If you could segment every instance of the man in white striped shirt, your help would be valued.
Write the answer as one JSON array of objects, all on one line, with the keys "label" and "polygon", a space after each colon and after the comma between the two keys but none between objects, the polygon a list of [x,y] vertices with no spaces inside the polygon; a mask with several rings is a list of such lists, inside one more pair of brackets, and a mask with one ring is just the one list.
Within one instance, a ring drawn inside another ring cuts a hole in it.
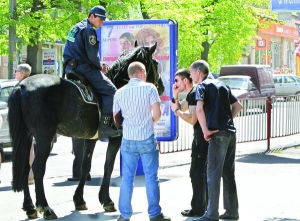
[{"label": "man in white striped shirt", "polygon": [[154,132],[154,124],[161,118],[160,99],[156,87],[152,84],[146,82],[146,73],[145,66],[140,62],[132,62],[128,68],[128,73],[130,80],[128,84],[118,90],[114,96],[113,113],[115,121],[120,110],[123,118],[123,135],[121,147],[122,163],[121,167],[122,171],[122,180],[120,188],[119,205],[120,215],[117,221],[129,221],[133,213],[131,203],[134,179],[138,164],[138,158],[141,157],[143,168],[145,174],[146,188],[148,203],[148,212],[150,221],[168,221],[172,219],[163,215],[159,203],[160,197],[159,180],[157,175],[159,163],[159,154],[157,142]]}]

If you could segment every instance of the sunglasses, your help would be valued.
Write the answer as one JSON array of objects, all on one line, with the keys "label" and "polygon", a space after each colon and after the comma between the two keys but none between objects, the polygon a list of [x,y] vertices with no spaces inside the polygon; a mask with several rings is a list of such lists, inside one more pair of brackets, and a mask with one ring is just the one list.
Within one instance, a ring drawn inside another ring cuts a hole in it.
[{"label": "sunglasses", "polygon": [[[177,83],[179,80],[180,79],[175,79],[173,80]],[[181,78],[181,80],[185,79],[186,78]]]}]

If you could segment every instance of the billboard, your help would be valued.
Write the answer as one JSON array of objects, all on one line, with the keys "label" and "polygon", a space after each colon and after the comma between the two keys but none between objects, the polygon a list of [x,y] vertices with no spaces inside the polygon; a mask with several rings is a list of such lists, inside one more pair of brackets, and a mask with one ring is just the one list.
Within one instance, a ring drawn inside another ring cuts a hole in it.
[{"label": "billboard", "polygon": [[55,49],[43,49],[42,52],[42,73],[45,74],[56,75],[57,73],[57,65],[56,67],[57,61],[57,50]]},{"label": "billboard", "polygon": [[284,12],[291,11],[291,12],[300,11],[300,0],[271,0],[271,11],[280,11]]},{"label": "billboard", "polygon": [[178,120],[171,110],[169,102],[172,97],[172,82],[174,82],[174,74],[177,70],[178,29],[177,22],[173,20],[164,20],[159,19],[155,20],[133,20],[111,21],[105,21],[103,26],[97,30],[98,34],[98,39],[100,43],[99,54],[101,62],[105,63],[111,66],[113,62],[117,60],[120,55],[123,51],[130,50],[134,45],[135,39],[139,45],[152,46],[156,41],[158,45],[154,55],[159,64],[158,68],[165,87],[165,91],[161,97],[160,95],[162,116],[159,122],[155,123],[155,134],[158,141],[172,141],[178,138]]}]

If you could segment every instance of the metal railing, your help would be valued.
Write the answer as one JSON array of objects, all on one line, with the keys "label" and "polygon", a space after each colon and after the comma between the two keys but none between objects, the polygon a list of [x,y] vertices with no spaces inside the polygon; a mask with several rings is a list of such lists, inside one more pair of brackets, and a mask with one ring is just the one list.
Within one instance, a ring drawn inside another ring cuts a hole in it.
[{"label": "metal railing", "polygon": [[[285,136],[300,133],[300,95],[293,95],[295,96],[277,97],[262,99],[240,100],[244,108],[242,112],[234,120],[235,126],[237,129],[237,143],[264,140],[268,141],[267,149],[270,150],[270,139],[272,138]],[[193,127],[179,118],[179,135],[177,140],[170,142],[160,142],[160,152],[163,153],[175,152],[179,151],[190,150],[193,138]]]}]

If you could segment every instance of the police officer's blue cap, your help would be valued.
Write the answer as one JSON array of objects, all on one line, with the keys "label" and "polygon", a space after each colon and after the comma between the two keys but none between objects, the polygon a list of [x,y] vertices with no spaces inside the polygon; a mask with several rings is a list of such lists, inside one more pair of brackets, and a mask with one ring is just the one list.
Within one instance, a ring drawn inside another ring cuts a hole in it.
[{"label": "police officer's blue cap", "polygon": [[96,16],[100,17],[100,20],[101,18],[104,22],[106,20],[107,14],[105,8],[102,6],[96,6],[92,8],[90,12],[90,14],[94,14]]}]

